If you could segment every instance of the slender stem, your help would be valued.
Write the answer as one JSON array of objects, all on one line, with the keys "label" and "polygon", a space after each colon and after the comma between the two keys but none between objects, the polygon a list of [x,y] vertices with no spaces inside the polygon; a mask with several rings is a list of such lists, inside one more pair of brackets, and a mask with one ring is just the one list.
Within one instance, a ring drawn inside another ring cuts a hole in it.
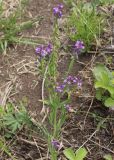
[{"label": "slender stem", "polygon": [[68,70],[66,74],[66,78],[67,77],[71,70],[73,66],[75,61],[74,56],[72,56],[71,59]]},{"label": "slender stem", "polygon": [[45,104],[44,99],[45,101],[44,94],[44,90],[46,77],[48,70],[48,66],[49,68],[50,61],[49,61],[47,66],[46,67],[44,74],[43,80],[42,83],[42,100],[43,106],[41,112],[42,113],[46,112],[45,111]]},{"label": "slender stem", "polygon": [[54,112],[54,128],[53,137],[55,138],[56,137],[57,127],[57,109],[55,109]]}]

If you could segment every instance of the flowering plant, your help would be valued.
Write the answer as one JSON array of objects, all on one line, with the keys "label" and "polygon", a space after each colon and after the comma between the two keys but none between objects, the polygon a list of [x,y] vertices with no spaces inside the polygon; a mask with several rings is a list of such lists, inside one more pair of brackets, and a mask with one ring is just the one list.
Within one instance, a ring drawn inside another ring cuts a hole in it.
[{"label": "flowering plant", "polygon": [[56,92],[65,94],[64,93],[66,92],[69,93],[69,92],[72,93],[72,92],[78,90],[76,89],[81,89],[82,85],[82,80],[79,78],[78,77],[69,75],[70,76],[68,76],[64,79],[62,84],[59,85],[58,82],[56,88],[55,87]]},{"label": "flowering plant", "polygon": [[34,51],[36,51],[36,55],[41,59],[47,57],[48,56],[49,57],[52,52],[52,44],[49,43],[48,45],[41,45],[35,48],[37,49]]},{"label": "flowering plant", "polygon": [[55,17],[60,18],[61,18],[63,14],[62,13],[63,6],[64,5],[61,4],[57,5],[57,6],[53,8],[53,13]]}]

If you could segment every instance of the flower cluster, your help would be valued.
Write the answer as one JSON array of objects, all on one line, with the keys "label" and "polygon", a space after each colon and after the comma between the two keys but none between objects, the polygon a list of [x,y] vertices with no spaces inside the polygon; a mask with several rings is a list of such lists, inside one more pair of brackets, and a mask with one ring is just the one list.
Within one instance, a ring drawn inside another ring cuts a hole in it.
[{"label": "flower cluster", "polygon": [[63,84],[61,85],[57,85],[56,88],[56,92],[62,93],[65,87],[65,85]]},{"label": "flower cluster", "polygon": [[40,46],[35,49],[37,50],[35,50],[37,55],[41,58],[43,58],[50,55],[52,51],[52,44],[49,43],[48,45],[40,45]]},{"label": "flower cluster", "polygon": [[73,113],[71,112],[75,112],[75,111],[71,105],[67,104],[66,106],[65,104],[65,107],[67,111]]},{"label": "flower cluster", "polygon": [[73,84],[77,83],[78,79],[77,77],[73,76],[69,76],[64,80],[64,84]]},{"label": "flower cluster", "polygon": [[63,146],[62,141],[61,143],[57,140],[52,140],[51,143],[54,148],[59,151]]},{"label": "flower cluster", "polygon": [[61,4],[57,5],[57,6],[53,8],[53,12],[54,16],[58,17],[56,18],[61,18],[63,14],[62,13],[63,6],[64,5]]},{"label": "flower cluster", "polygon": [[84,49],[85,49],[84,42],[83,41],[77,40],[74,45],[73,47],[74,51],[78,54]]},{"label": "flower cluster", "polygon": [[76,77],[77,76],[68,76],[68,78],[67,76],[65,80],[64,78],[63,84],[59,85],[57,84],[56,88],[56,92],[62,93],[63,92],[65,87],[71,85],[77,85],[78,88],[81,88],[82,84],[82,83],[81,79]]}]

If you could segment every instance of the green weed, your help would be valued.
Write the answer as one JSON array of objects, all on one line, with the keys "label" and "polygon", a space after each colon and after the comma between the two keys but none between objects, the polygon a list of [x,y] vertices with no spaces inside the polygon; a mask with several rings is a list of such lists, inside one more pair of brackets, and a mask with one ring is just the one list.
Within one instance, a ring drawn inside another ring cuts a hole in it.
[{"label": "green weed", "polygon": [[16,160],[16,159],[11,153],[8,147],[4,138],[2,138],[4,137],[0,138],[0,148],[1,152],[2,152],[9,156],[12,160]]},{"label": "green weed", "polygon": [[66,149],[63,151],[63,152],[67,159],[68,157],[68,160],[82,160],[86,157],[87,153],[87,150],[85,148],[81,148],[75,152],[70,148]]},{"label": "green weed", "polygon": [[94,84],[96,91],[96,98],[101,101],[102,101],[105,106],[108,107],[113,107],[114,105],[114,73],[109,70],[108,68],[103,65],[100,64],[98,65],[93,69],[93,73],[95,78],[95,84]]},{"label": "green weed", "polygon": [[93,0],[92,3],[94,3],[96,5],[109,5],[114,3],[114,0]]},{"label": "green weed", "polygon": [[2,132],[0,132],[5,134],[3,135],[7,138],[9,138],[13,136],[17,131],[18,130],[22,128],[24,124],[25,125],[29,125],[28,126],[32,125],[32,123],[30,119],[30,117],[27,112],[24,106],[23,105],[22,103],[19,107],[20,108],[15,108],[15,106],[13,104],[9,103],[8,103],[4,109],[1,105],[0,110],[0,118],[1,122],[0,124],[0,128]]},{"label": "green weed", "polygon": [[24,30],[32,27],[36,21],[39,21],[39,19],[35,19],[24,22],[22,22],[22,15],[24,14],[23,12],[26,2],[25,4],[25,0],[21,0],[20,3],[19,8],[18,6],[17,10],[12,13],[7,17],[5,17],[1,14],[3,14],[3,1],[0,1],[0,35],[1,33],[0,40],[0,48],[1,52],[6,52],[7,47],[11,44],[16,43],[30,44],[35,45],[36,43],[31,40],[30,40],[26,38],[21,38],[19,35],[20,32]]},{"label": "green weed", "polygon": [[99,15],[97,14],[93,5],[91,4],[84,4],[80,3],[77,5],[74,4],[74,5],[72,9],[71,14],[68,19],[67,28],[68,26],[68,35],[72,41],[81,40],[85,43],[86,49],[88,49],[92,46],[91,45],[95,43],[99,40],[101,32],[102,32],[103,28],[103,18]]}]

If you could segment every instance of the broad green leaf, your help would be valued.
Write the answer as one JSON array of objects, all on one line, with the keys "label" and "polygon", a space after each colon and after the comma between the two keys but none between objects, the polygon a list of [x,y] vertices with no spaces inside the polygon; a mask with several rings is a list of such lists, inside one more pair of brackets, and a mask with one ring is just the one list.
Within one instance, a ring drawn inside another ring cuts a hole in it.
[{"label": "broad green leaf", "polygon": [[112,85],[114,85],[114,79],[111,80]]},{"label": "broad green leaf", "polygon": [[[104,104],[108,107],[113,107],[114,105],[114,80],[112,72],[109,71],[108,68],[103,65],[100,64],[98,65],[95,67],[94,66],[93,73],[95,77],[95,88],[97,89],[96,93],[96,97],[98,100],[102,100]],[[104,94],[105,93],[107,94]]]},{"label": "broad green leaf", "polygon": [[75,160],[75,154],[71,148],[67,148],[69,149],[65,149],[63,152],[66,157],[70,160]]},{"label": "broad green leaf", "polygon": [[114,99],[110,98],[108,98],[104,101],[106,102],[104,103],[106,107],[114,107]]},{"label": "broad green leaf", "polygon": [[76,152],[76,156],[75,160],[83,160],[86,156],[88,152],[87,151],[85,148],[81,148]]},{"label": "broad green leaf", "polygon": [[96,98],[101,101],[102,99],[102,89],[101,91],[100,89],[96,91]]},{"label": "broad green leaf", "polygon": [[94,75],[96,80],[99,82],[99,81],[102,82],[103,85],[108,85],[110,83],[110,79],[112,79],[112,75],[110,71],[109,72],[108,68],[101,64],[98,64],[95,68],[94,66],[93,73]]},{"label": "broad green leaf", "polygon": [[114,86],[109,85],[111,84],[107,85],[104,85],[102,82],[98,81],[95,83],[95,87],[96,89],[100,88],[108,91],[113,99],[114,96]]},{"label": "broad green leaf", "polygon": [[108,91],[111,95],[112,98],[114,98],[114,86],[109,85],[105,87],[106,91],[107,89]]},{"label": "broad green leaf", "polygon": [[102,81],[97,81],[96,80],[95,85],[96,90],[97,88],[101,88],[106,89],[106,85],[104,85]]},{"label": "broad green leaf", "polygon": [[113,160],[111,155],[109,154],[105,155],[103,158],[106,160]]}]

